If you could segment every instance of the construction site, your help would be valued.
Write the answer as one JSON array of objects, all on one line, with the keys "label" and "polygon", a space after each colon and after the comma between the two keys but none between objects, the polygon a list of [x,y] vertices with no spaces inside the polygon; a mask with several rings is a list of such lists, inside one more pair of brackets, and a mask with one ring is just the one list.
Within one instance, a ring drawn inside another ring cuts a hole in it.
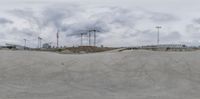
[{"label": "construction site", "polygon": [[200,71],[199,65],[200,51],[180,52],[149,51],[147,50],[129,50],[119,51],[122,49],[115,49],[115,50],[98,53],[88,54],[67,54],[67,55],[51,52],[25,51],[17,50],[19,51],[3,50],[0,51],[0,88],[0,97],[3,99],[103,99],[134,99],[132,98],[141,99],[199,99],[200,83],[199,75]]},{"label": "construction site", "polygon": [[39,36],[31,42],[38,42],[34,48],[27,44],[28,38],[24,39],[24,45],[6,43],[4,46],[0,46],[0,98],[3,99],[199,99],[200,95],[199,93],[200,89],[200,69],[199,65],[200,51],[200,47],[196,46],[188,46],[184,44],[166,44],[160,43],[160,30],[161,26],[157,26],[156,29],[158,29],[157,33],[156,44],[150,45],[144,45],[124,47],[109,47],[103,46],[103,44],[98,42],[98,33],[102,31],[95,29],[90,29],[83,33],[83,32],[74,35],[79,38],[76,46],[66,46],[60,45],[60,32],[55,33],[56,41],[48,41]]},{"label": "construction site", "polygon": [[0,99],[200,99],[200,13],[200,0],[120,0],[0,0]]},{"label": "construction site", "polygon": [[[199,64],[200,52],[199,47],[193,47],[182,44],[159,44],[159,30],[157,37],[157,44],[153,45],[144,45],[132,47],[106,47],[97,43],[98,36],[96,34],[97,30],[89,30],[88,33],[82,33],[78,34],[80,38],[78,46],[65,47],[61,47],[59,43],[59,32],[56,33],[56,46],[52,46],[51,43],[46,42],[42,43],[42,38],[38,36],[37,47],[28,47],[27,43],[27,39],[24,39],[24,45],[10,44],[6,43],[5,46],[0,46],[0,98],[5,99],[199,99],[200,83],[200,69]],[[159,29],[161,27],[155,27]]]},{"label": "construction site", "polygon": [[[52,46],[52,42],[48,43],[42,43],[42,41],[45,41],[40,37],[38,37],[37,46],[38,47],[28,47],[27,43],[27,39],[24,39],[24,45],[10,44],[6,43],[5,46],[0,46],[0,50],[19,50],[36,51],[43,51],[58,52],[64,54],[79,54],[100,52],[116,49],[117,48],[111,47],[104,47],[103,45],[97,46],[96,43],[96,34],[97,30],[93,29],[95,30],[88,30],[88,33],[80,33],[80,44],[77,45],[79,46],[74,46],[70,47],[62,46],[59,45],[59,32],[56,33],[56,46]],[[93,38],[92,36],[93,33]]]}]

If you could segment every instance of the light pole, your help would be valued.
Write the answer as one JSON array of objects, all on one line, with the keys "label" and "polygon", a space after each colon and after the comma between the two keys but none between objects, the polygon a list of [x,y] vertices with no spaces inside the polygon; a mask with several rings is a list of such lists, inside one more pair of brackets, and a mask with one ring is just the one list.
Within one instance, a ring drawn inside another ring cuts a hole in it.
[{"label": "light pole", "polygon": [[25,38],[24,40],[24,49],[26,49],[26,44],[27,40]]},{"label": "light pole", "polygon": [[89,39],[89,46],[91,46],[91,30],[89,30],[89,35],[88,33]]},{"label": "light pole", "polygon": [[42,38],[40,37],[38,37],[38,48],[41,48],[42,40]]},{"label": "light pole", "polygon": [[[93,36],[94,36],[93,40],[95,41],[93,42],[93,46],[96,46],[96,37],[97,35],[96,35],[96,32],[100,32],[97,30],[96,29],[92,29],[88,31],[93,32]],[[90,35],[91,36],[91,35]],[[90,42],[91,42],[91,41]],[[91,44],[91,43],[90,43]]]},{"label": "light pole", "polygon": [[94,46],[96,46],[96,31],[98,30],[94,30]]},{"label": "light pole", "polygon": [[56,36],[57,40],[57,48],[59,48],[59,30],[57,30],[57,35],[56,33],[57,38]]},{"label": "light pole", "polygon": [[157,45],[159,45],[160,40],[160,36],[159,38],[160,34],[159,33],[161,28],[163,27],[159,26],[156,26],[157,30]]}]

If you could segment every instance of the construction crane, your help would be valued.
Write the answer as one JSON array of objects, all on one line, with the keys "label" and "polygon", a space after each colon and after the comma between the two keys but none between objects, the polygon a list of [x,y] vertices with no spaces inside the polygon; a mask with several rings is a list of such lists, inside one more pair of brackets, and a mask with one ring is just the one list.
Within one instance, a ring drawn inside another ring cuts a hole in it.
[{"label": "construction crane", "polygon": [[86,33],[80,33],[81,37],[81,46],[83,46],[83,36],[88,34]]},{"label": "construction crane", "polygon": [[93,32],[93,36],[94,40],[93,45],[96,46],[96,32],[100,32],[100,31],[96,29],[92,29],[88,31],[90,32],[88,33]]},{"label": "construction crane", "polygon": [[42,40],[42,38],[40,37],[38,37],[38,48],[41,48]]}]

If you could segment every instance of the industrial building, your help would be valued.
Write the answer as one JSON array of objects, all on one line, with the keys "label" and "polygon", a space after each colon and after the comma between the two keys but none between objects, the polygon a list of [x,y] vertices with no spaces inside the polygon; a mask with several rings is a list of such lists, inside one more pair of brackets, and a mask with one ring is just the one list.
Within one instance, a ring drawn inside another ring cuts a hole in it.
[{"label": "industrial building", "polygon": [[49,43],[45,43],[45,45],[44,43],[42,47],[46,49],[51,48],[51,45]]},{"label": "industrial building", "polygon": [[5,46],[2,46],[2,48],[14,49],[19,50],[30,49],[27,47],[15,44],[8,44],[7,42]]},{"label": "industrial building", "polygon": [[154,45],[142,46],[142,48],[186,48],[188,46],[181,44],[160,44],[158,45]]}]

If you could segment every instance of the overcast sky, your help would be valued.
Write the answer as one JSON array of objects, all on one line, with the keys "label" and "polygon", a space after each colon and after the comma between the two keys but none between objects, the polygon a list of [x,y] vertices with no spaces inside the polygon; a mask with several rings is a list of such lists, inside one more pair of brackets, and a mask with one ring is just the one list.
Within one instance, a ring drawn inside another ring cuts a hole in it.
[{"label": "overcast sky", "polygon": [[[80,35],[78,34],[85,32],[89,29],[96,29],[100,31],[97,34],[97,45],[114,46],[130,46],[143,45],[156,44],[157,37],[157,33],[156,26],[162,26],[162,29],[160,31],[160,44],[174,44],[176,43],[181,44],[196,45],[200,45],[200,1],[198,0],[0,0],[0,45],[4,45],[6,43],[19,44],[24,45],[24,39],[28,39],[27,45],[33,47],[37,46],[37,37],[43,37],[43,43],[52,42],[53,45],[56,45],[56,31],[59,30],[60,32],[60,45],[65,46],[78,46],[80,43]],[[87,44],[87,39],[85,36],[84,43]]]}]

